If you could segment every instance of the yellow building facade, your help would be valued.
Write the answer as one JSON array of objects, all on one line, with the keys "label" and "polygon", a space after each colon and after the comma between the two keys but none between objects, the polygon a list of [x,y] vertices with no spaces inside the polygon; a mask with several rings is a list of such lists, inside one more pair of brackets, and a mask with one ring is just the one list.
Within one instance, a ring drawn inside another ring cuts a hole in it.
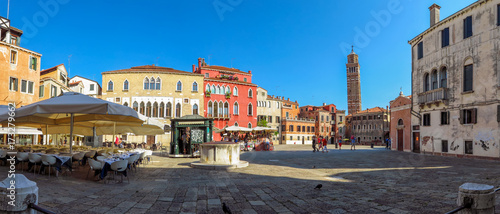
[{"label": "yellow building facade", "polygon": [[[182,117],[182,116],[194,114],[203,115],[204,109],[204,93],[203,86],[204,76],[200,74],[151,65],[133,67],[129,69],[102,72],[102,99],[131,107],[135,110],[144,115],[158,120],[168,127],[170,126],[170,119]],[[160,143],[163,145],[169,145],[171,140],[170,132],[167,127],[164,135],[148,136],[136,136],[132,135],[124,136],[120,136],[125,141],[131,143],[146,143],[150,146],[155,143]],[[104,136],[104,141],[113,141],[112,136]]]},{"label": "yellow building facade", "polygon": [[64,65],[60,64],[51,68],[41,71],[40,76],[39,97],[39,101],[44,100],[61,95],[62,93],[71,91],[68,85],[69,80],[67,71]]}]

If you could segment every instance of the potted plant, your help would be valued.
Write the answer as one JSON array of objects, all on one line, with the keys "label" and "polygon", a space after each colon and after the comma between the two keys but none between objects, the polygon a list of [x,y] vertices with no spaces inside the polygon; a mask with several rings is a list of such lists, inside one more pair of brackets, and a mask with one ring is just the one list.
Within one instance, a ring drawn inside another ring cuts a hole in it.
[{"label": "potted plant", "polygon": [[226,92],[225,96],[227,100],[228,99],[229,99],[231,94],[229,93],[231,92]]},{"label": "potted plant", "polygon": [[206,90],[205,95],[207,96],[205,97],[210,97],[211,93],[211,91],[210,90]]},{"label": "potted plant", "polygon": [[238,78],[237,75],[235,78],[234,76],[234,80],[236,80],[237,82]]}]

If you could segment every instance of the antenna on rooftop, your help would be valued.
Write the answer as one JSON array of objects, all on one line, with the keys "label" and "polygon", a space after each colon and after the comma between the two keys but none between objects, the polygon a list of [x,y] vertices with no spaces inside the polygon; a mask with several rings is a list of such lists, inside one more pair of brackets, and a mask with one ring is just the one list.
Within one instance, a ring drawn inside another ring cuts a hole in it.
[{"label": "antenna on rooftop", "polygon": [[71,53],[68,57],[68,80],[70,77],[70,73],[71,67],[70,60],[72,56],[72,55]]},{"label": "antenna on rooftop", "polygon": [[7,17],[5,18],[9,19],[9,14],[10,4],[10,0],[8,0],[7,11]]}]

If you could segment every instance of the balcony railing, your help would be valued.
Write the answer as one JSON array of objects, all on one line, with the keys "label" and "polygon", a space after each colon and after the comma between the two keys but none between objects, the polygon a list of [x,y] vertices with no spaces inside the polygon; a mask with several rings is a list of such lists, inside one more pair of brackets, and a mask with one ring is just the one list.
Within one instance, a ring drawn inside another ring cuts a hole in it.
[{"label": "balcony railing", "polygon": [[441,101],[448,100],[449,96],[449,89],[447,88],[439,88],[433,90],[421,93],[418,94],[418,100],[419,104],[424,104]]}]

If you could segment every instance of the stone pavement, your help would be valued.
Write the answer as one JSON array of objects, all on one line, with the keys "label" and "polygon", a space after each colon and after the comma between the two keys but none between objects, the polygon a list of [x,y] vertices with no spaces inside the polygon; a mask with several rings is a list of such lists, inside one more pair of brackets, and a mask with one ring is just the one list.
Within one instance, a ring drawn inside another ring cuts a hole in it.
[{"label": "stone pavement", "polygon": [[[467,181],[498,186],[500,182],[499,162],[495,161],[433,156],[385,150],[381,147],[373,149],[361,146],[355,151],[351,151],[345,145],[343,150],[332,150],[328,153],[313,153],[308,145],[277,145],[275,151],[267,152],[246,152],[241,155],[241,159],[250,162],[249,167],[225,171],[212,171],[190,168],[189,163],[198,159],[176,159],[154,156],[153,163],[141,168],[130,176],[130,183],[108,184],[85,178],[89,166],[81,167],[71,175],[62,176],[58,178],[24,172],[29,179],[37,182],[39,189],[39,204],[45,208],[60,213],[222,213],[221,203],[225,202],[234,213],[437,213],[454,210],[459,186]],[[1,166],[0,171],[0,179],[7,177],[7,167]],[[313,189],[318,184],[323,184],[322,190]],[[499,201],[495,210],[500,210]]]}]

